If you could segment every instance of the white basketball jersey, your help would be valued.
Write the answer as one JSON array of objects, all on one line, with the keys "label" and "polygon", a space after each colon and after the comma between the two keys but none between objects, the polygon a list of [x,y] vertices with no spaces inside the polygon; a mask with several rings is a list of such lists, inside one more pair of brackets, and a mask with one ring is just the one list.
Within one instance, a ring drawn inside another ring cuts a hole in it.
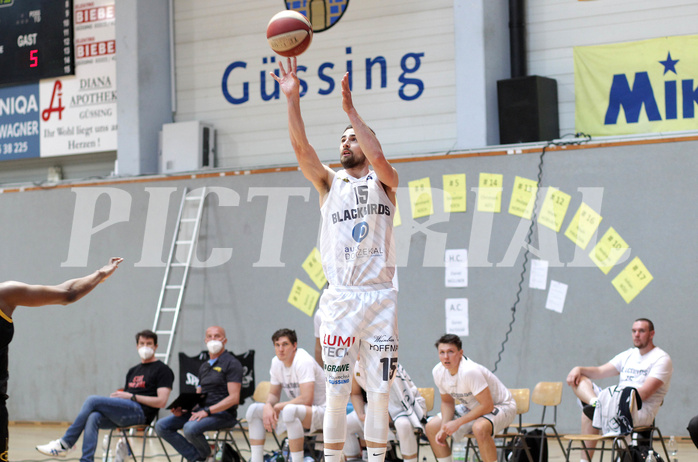
[{"label": "white basketball jersey", "polygon": [[320,250],[324,272],[330,284],[338,286],[360,286],[391,282],[395,271],[395,258],[393,236],[393,221],[395,208],[386,193],[382,184],[372,170],[363,178],[354,178],[342,170],[336,173],[327,197],[321,209],[322,221]]}]

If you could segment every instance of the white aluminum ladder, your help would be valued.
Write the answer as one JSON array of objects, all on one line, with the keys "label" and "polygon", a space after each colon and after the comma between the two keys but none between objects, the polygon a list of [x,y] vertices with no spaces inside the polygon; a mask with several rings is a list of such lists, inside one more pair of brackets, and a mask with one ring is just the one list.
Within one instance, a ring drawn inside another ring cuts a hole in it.
[{"label": "white aluminum ladder", "polygon": [[154,356],[167,364],[170,358],[172,346],[193,255],[196,248],[206,194],[206,187],[191,191],[196,195],[190,196],[189,190],[185,187],[178,215],[176,227],[173,237],[152,330],[159,336],[167,339],[167,347],[165,352],[157,352]]}]

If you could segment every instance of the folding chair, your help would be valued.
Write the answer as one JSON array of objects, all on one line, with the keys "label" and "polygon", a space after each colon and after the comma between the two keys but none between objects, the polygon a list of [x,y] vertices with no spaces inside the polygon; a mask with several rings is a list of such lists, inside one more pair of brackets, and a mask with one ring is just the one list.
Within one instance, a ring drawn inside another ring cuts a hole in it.
[{"label": "folding chair", "polygon": [[670,457],[660,429],[657,427],[654,421],[653,424],[648,426],[635,427],[633,430],[633,439],[636,443],[641,444],[645,441],[650,448],[653,448],[654,434],[656,432],[661,443],[663,450],[665,454],[665,459],[667,462],[673,459]]},{"label": "folding chair", "polygon": [[[597,442],[601,442],[601,448],[596,447],[593,451],[600,453],[600,462],[603,461],[603,456],[605,452],[611,452],[611,461],[618,461],[621,454],[629,452],[629,446],[626,438],[631,435],[608,436],[589,434],[581,434],[577,435],[566,435],[561,438],[568,441],[568,445],[567,450],[563,452],[566,461],[569,462],[573,450],[584,451],[588,461],[592,460],[588,449],[584,443],[593,441]],[[574,443],[581,443],[579,447],[574,447]],[[605,446],[610,442],[611,444],[610,449]],[[623,457],[619,460],[625,460]]]},{"label": "folding chair", "polygon": [[138,437],[142,438],[143,442],[141,448],[140,458],[141,462],[144,462],[145,458],[146,444],[148,438],[157,438],[164,452],[164,454],[168,461],[171,461],[170,457],[163,441],[155,430],[154,425],[147,424],[149,425],[138,425],[126,427],[121,427],[110,429],[108,436],[105,457],[106,460],[110,460],[109,454],[111,447],[111,443],[116,431],[125,441],[130,454],[134,461],[137,462],[136,454],[129,438]]},{"label": "folding chair", "polygon": [[[565,449],[561,438],[556,429],[557,419],[557,407],[561,404],[562,398],[563,382],[538,382],[534,388],[531,397],[531,402],[542,407],[542,411],[541,418],[539,423],[526,423],[521,426],[525,429],[536,428],[543,430],[541,438],[547,438],[547,433],[549,429],[553,431],[555,437],[561,449],[563,454],[565,454]],[[552,422],[546,422],[546,411],[548,407],[553,407],[553,417]],[[543,454],[541,450],[541,456],[540,461],[542,461]]]}]

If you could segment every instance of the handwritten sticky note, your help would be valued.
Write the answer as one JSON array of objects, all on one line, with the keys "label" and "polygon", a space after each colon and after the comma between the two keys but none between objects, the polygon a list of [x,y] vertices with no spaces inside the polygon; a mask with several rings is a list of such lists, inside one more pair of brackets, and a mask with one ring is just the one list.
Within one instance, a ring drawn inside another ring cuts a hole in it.
[{"label": "handwritten sticky note", "polygon": [[467,203],[466,186],[466,174],[444,174],[442,178],[443,180],[444,202],[444,212],[448,213],[455,212],[466,212]]},{"label": "handwritten sticky note", "polygon": [[508,211],[511,214],[522,218],[531,219],[536,195],[538,188],[536,181],[517,176],[516,175]]},{"label": "handwritten sticky note", "polygon": [[553,187],[549,187],[539,213],[538,220],[539,223],[559,233],[571,199],[571,196]]},{"label": "handwritten sticky note", "polygon": [[413,218],[417,218],[432,215],[434,211],[433,206],[433,201],[430,183],[430,178],[425,178],[408,182],[408,186],[412,213]]},{"label": "handwritten sticky note", "polygon": [[501,199],[503,184],[503,175],[499,174],[480,173],[479,178],[479,183],[477,203],[478,205],[477,210],[483,212],[499,213],[501,209]]},{"label": "handwritten sticky note", "polygon": [[585,250],[587,246],[599,225],[602,219],[600,215],[590,207],[582,202],[571,222],[564,234],[577,245]]},{"label": "handwritten sticky note", "polygon": [[321,263],[321,256],[319,250],[314,247],[303,263],[302,267],[319,289],[323,288],[327,282]]},{"label": "handwritten sticky note", "polygon": [[309,316],[312,316],[316,305],[320,295],[320,293],[308,285],[296,278],[287,301],[290,304]]},{"label": "handwritten sticky note", "polygon": [[608,274],[611,269],[618,261],[625,252],[629,249],[629,246],[613,228],[611,226],[591,251],[590,256],[591,260],[599,267],[604,274]]},{"label": "handwritten sticky note", "polygon": [[635,257],[612,281],[613,285],[628,305],[654,278],[638,257]]}]

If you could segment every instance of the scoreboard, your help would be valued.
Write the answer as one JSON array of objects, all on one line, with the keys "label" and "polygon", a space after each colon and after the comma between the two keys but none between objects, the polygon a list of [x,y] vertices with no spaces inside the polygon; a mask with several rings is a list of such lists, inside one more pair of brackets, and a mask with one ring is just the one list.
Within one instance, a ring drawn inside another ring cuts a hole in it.
[{"label": "scoreboard", "polygon": [[73,0],[0,0],[0,85],[14,84],[67,75],[73,75],[75,71],[73,11]]}]

